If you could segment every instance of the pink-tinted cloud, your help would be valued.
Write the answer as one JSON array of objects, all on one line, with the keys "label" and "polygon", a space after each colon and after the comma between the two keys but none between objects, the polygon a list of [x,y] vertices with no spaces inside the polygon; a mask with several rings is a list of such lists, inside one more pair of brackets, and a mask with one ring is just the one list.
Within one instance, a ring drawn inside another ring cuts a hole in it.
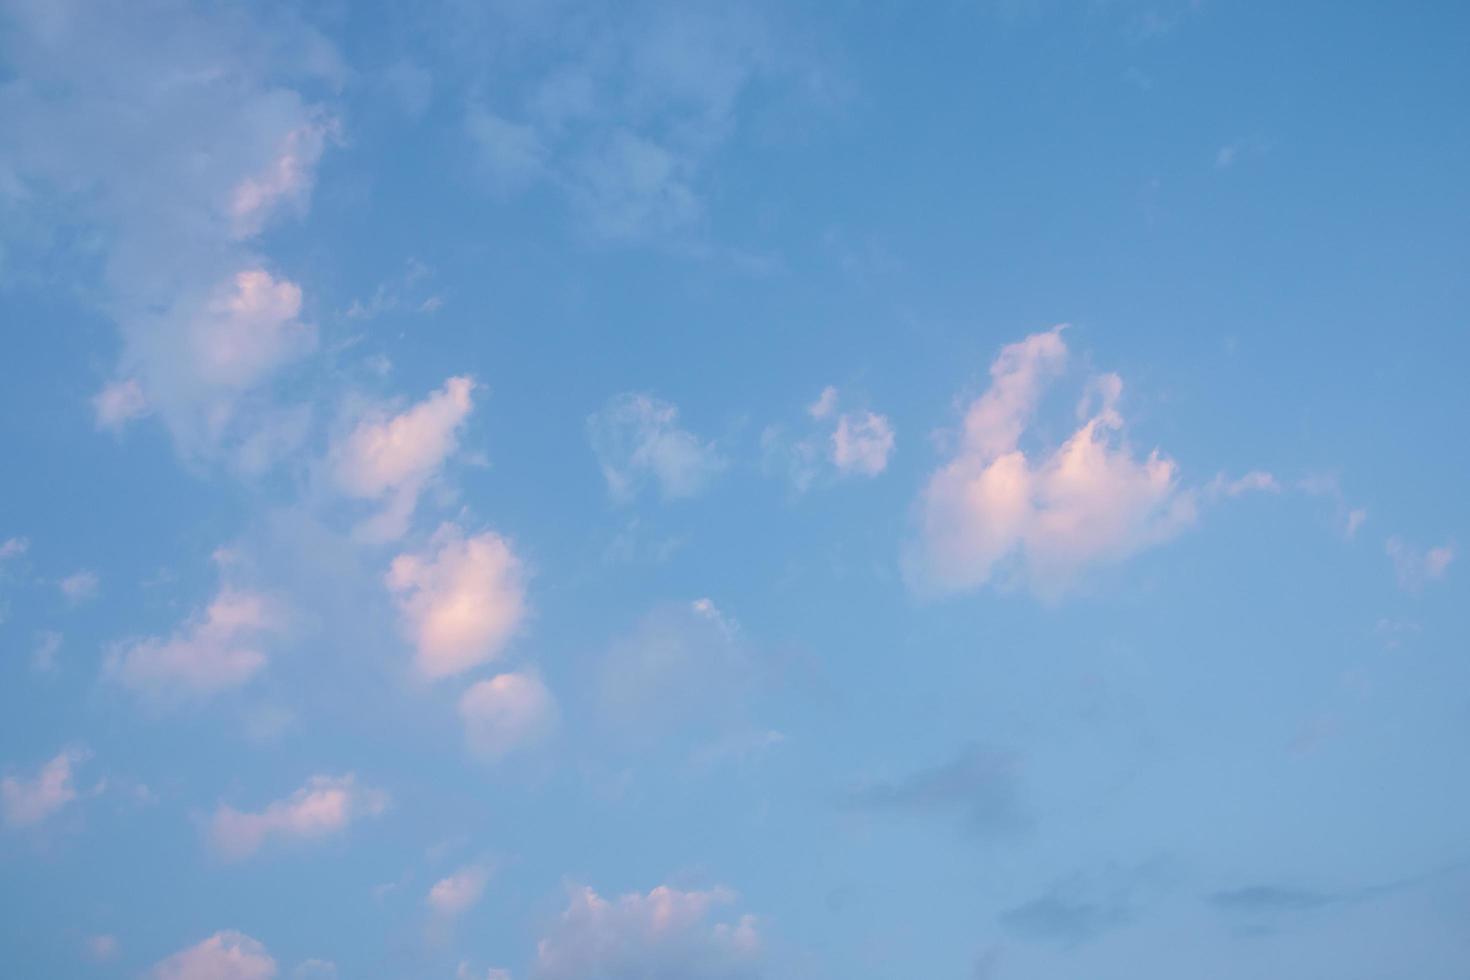
[{"label": "pink-tinted cloud", "polygon": [[894,447],[894,433],[891,425],[886,417],[869,411],[842,414],[831,437],[831,460],[841,473],[873,477],[884,471]]},{"label": "pink-tinted cloud", "polygon": [[1181,487],[1174,462],[1156,450],[1138,459],[1122,437],[1124,423],[1117,407],[1122,391],[1122,380],[1111,373],[1093,379],[1079,408],[1080,427],[1057,447],[1029,452],[1019,447],[1047,383],[1062,371],[1067,355],[1061,326],[1005,347],[991,367],[991,387],[967,409],[959,446],[952,459],[932,475],[919,500],[920,536],[908,559],[909,578],[921,588],[941,592],[965,590],[990,582],[1000,570],[1045,594],[1061,592],[1088,568],[1118,561],[1172,537],[1195,520],[1195,494]]},{"label": "pink-tinted cloud", "polygon": [[150,980],[273,980],[278,974],[276,962],[260,942],[238,931],[226,930],[218,932],[193,946],[175,953],[155,965],[148,973]]},{"label": "pink-tinted cloud", "polygon": [[461,868],[452,874],[436,882],[430,889],[425,899],[426,903],[435,914],[447,918],[458,917],[479,901],[489,880],[490,870],[485,863],[476,863]]},{"label": "pink-tinted cloud", "polygon": [[587,886],[571,887],[568,905],[539,944],[531,976],[537,980],[583,980],[592,976],[607,980],[641,980],[648,977],[678,977],[682,980],[730,980],[757,975],[762,949],[756,921],[750,914],[719,922],[714,910],[733,903],[735,895],[722,887],[703,891],[682,891],[664,884],[646,894],[631,893],[609,901]]},{"label": "pink-tinted cloud", "polygon": [[221,804],[211,818],[208,830],[209,841],[216,853],[226,860],[238,860],[251,856],[270,840],[297,841],[319,840],[342,833],[356,820],[380,815],[388,806],[388,797],[384,792],[359,785],[352,774],[341,776],[315,775],[289,797],[271,803],[261,811],[246,812]]},{"label": "pink-tinted cloud", "polygon": [[553,698],[538,676],[532,673],[519,672],[501,674],[473,685],[461,696],[458,707],[465,731],[466,742],[474,753],[489,759],[498,759],[518,748],[543,737],[556,725],[557,711]]},{"label": "pink-tinted cloud", "polygon": [[1396,578],[1401,588],[1407,591],[1417,591],[1429,583],[1442,579],[1455,557],[1455,550],[1451,543],[1424,549],[1406,542],[1397,535],[1386,540],[1385,549],[1393,566]]},{"label": "pink-tinted cloud", "polygon": [[134,419],[145,415],[149,409],[148,402],[142,387],[135,378],[126,378],[111,382],[104,386],[92,400],[97,428],[109,430],[118,430]]},{"label": "pink-tinted cloud", "polygon": [[527,615],[522,565],[506,540],[491,531],[468,537],[455,525],[445,524],[438,530],[425,551],[397,555],[386,577],[387,588],[395,595],[405,636],[414,644],[417,668],[428,678],[440,678],[459,673],[497,657]]},{"label": "pink-tinted cloud", "polygon": [[406,530],[421,491],[431,481],[458,446],[459,433],[473,406],[474,381],[467,377],[451,377],[436,393],[396,416],[379,411],[363,419],[333,451],[333,468],[338,486],[352,497],[383,502],[383,509],[360,529],[363,535],[376,541],[400,537]]},{"label": "pink-tinted cloud", "polygon": [[279,150],[264,169],[241,180],[232,191],[228,210],[231,218],[234,237],[241,238],[256,235],[277,211],[288,208],[299,214],[304,212],[314,181],[315,170],[332,125],[324,121],[314,120],[289,131],[281,142]]},{"label": "pink-tinted cloud", "polygon": [[89,753],[79,749],[64,751],[47,761],[32,778],[9,776],[0,781],[0,812],[7,826],[15,828],[31,827],[40,824],[77,799],[77,792],[73,780],[75,766],[86,759]]},{"label": "pink-tinted cloud", "polygon": [[165,704],[200,701],[249,682],[267,666],[265,639],[284,628],[284,617],[274,600],[263,594],[227,586],[221,589],[203,612],[190,618],[169,637],[151,637],[119,645],[109,653],[104,668],[106,675],[151,702]]}]

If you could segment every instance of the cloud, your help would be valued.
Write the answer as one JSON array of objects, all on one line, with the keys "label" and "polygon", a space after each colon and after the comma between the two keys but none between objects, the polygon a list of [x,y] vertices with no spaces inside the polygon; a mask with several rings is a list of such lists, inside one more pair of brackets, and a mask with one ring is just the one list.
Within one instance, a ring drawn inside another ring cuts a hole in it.
[{"label": "cloud", "polygon": [[482,863],[468,865],[435,883],[428,892],[425,901],[435,914],[447,918],[456,918],[477,903],[481,897],[490,875],[490,868]]},{"label": "cloud", "polygon": [[[313,349],[316,331],[300,319],[301,290],[255,251],[252,237],[276,215],[304,212],[325,137],[332,128],[328,111],[305,100],[297,89],[329,90],[344,78],[332,45],[298,16],[242,8],[155,6],[124,10],[104,5],[22,4],[7,16],[8,85],[0,109],[0,154],[15,192],[0,199],[6,261],[54,278],[55,268],[84,270],[76,291],[93,298],[100,313],[117,324],[122,343],[112,380],[93,401],[99,427],[117,428],[151,408],[186,456],[229,459],[264,429],[280,431],[280,407],[272,398],[251,396],[282,367]],[[51,229],[77,229],[63,239]]]},{"label": "cloud", "polygon": [[297,980],[334,980],[340,975],[334,962],[313,958],[297,964],[291,975]]},{"label": "cloud", "polygon": [[277,975],[277,964],[260,942],[238,931],[226,930],[216,933],[198,944],[173,954],[153,967],[149,973],[150,980],[273,980]]},{"label": "cloud", "polygon": [[385,582],[395,596],[404,633],[414,646],[417,669],[428,678],[440,678],[457,674],[495,658],[522,624],[527,612],[522,564],[505,539],[489,530],[468,538],[458,526],[446,523],[437,530],[425,552],[400,554],[393,560]]},{"label": "cloud", "polygon": [[56,656],[61,649],[63,638],[61,633],[51,630],[37,631],[35,644],[32,651],[31,664],[34,671],[45,673],[55,670],[56,665]]},{"label": "cloud", "polygon": [[474,381],[467,376],[450,377],[442,386],[423,401],[394,416],[378,410],[368,415],[332,450],[332,468],[338,486],[348,495],[361,499],[383,502],[383,510],[359,528],[362,535],[371,540],[391,540],[404,534],[423,488],[434,479],[449,456],[458,448],[459,434],[473,406]]},{"label": "cloud", "polygon": [[990,368],[991,387],[966,410],[960,444],[952,459],[932,475],[919,499],[920,536],[906,560],[910,581],[922,588],[943,593],[979,588],[1003,569],[1046,595],[1061,592],[1089,567],[1115,563],[1172,537],[1195,520],[1195,494],[1179,486],[1175,464],[1156,450],[1140,461],[1119,437],[1124,422],[1117,410],[1123,383],[1115,373],[1093,377],[1077,410],[1082,426],[1058,446],[1030,455],[1020,447],[1046,386],[1063,369],[1068,355],[1060,326],[1005,347]]},{"label": "cloud", "polygon": [[919,771],[897,781],[873,783],[849,794],[850,805],[874,811],[959,814],[968,833],[985,836],[1010,836],[1029,827],[1031,820],[1021,802],[1018,759],[1011,753],[972,745],[960,752],[953,760],[936,767]]},{"label": "cloud", "polygon": [[266,638],[284,630],[284,615],[273,599],[261,593],[227,586],[221,588],[203,612],[194,615],[167,637],[151,637],[116,645],[105,658],[104,674],[136,694],[156,704],[167,705],[203,701],[225,691],[245,685],[267,667]]},{"label": "cloud", "polygon": [[1280,493],[1281,486],[1272,474],[1262,471],[1252,471],[1234,480],[1227,479],[1223,475],[1219,476],[1208,487],[1210,494],[1233,498],[1252,492]]},{"label": "cloud", "polygon": [[147,414],[149,405],[141,385],[135,378],[124,378],[106,384],[92,400],[97,428],[116,431],[124,427],[131,421]]},{"label": "cloud", "polygon": [[1131,921],[1142,903],[1158,891],[1163,884],[1165,869],[1161,861],[1156,860],[1131,868],[1110,865],[1094,873],[1077,873],[1058,880],[1042,896],[1003,911],[999,918],[1005,928],[1022,938],[1069,947],[1078,946]]},{"label": "cloud", "polygon": [[103,963],[111,961],[117,957],[119,949],[117,937],[109,934],[100,934],[88,937],[84,943],[84,954],[87,959],[96,963]]},{"label": "cloud", "polygon": [[724,887],[703,891],[682,891],[663,884],[646,894],[630,893],[608,901],[587,886],[570,887],[569,904],[539,943],[531,975],[536,980],[583,980],[594,976],[602,980],[643,980],[654,977],[687,980],[735,980],[759,976],[762,944],[754,916],[744,915],[731,921],[714,921],[714,910],[733,903],[736,895]]},{"label": "cloud", "polygon": [[466,741],[472,751],[487,759],[499,759],[512,751],[546,735],[556,724],[557,708],[551,695],[537,675],[522,672],[501,674],[473,685],[460,697],[458,708],[464,727]]},{"label": "cloud", "polygon": [[14,828],[30,827],[41,823],[77,799],[77,792],[73,782],[73,768],[90,756],[85,750],[74,749],[61,752],[43,765],[33,778],[27,779],[9,776],[0,781],[0,811],[7,826]]},{"label": "cloud", "polygon": [[22,556],[29,550],[29,539],[22,537],[11,537],[0,543],[0,560],[8,560]]},{"label": "cloud", "polygon": [[598,694],[604,716],[618,728],[643,734],[688,725],[720,725],[730,720],[755,681],[755,666],[742,641],[737,624],[706,597],[687,603],[664,603],[650,610],[630,633],[614,641],[600,663],[597,674]]},{"label": "cloud", "polygon": [[1455,556],[1454,547],[1449,543],[1427,549],[1422,549],[1406,542],[1397,535],[1386,539],[1385,550],[1391,561],[1399,586],[1406,591],[1417,591],[1429,583],[1442,579]]},{"label": "cloud", "polygon": [[647,394],[625,393],[612,398],[601,411],[588,417],[589,436],[611,495],[622,503],[631,500],[648,480],[652,480],[665,500],[693,497],[703,490],[728,465],[713,443],[704,442],[678,425],[678,407]]},{"label": "cloud", "polygon": [[1311,910],[1339,901],[1337,897],[1299,889],[1268,885],[1255,885],[1215,892],[1210,897],[1210,902],[1223,911],[1266,914]]},{"label": "cloud", "polygon": [[69,602],[76,604],[95,598],[99,590],[99,576],[91,570],[81,570],[60,580],[57,586]]},{"label": "cloud", "polygon": [[767,471],[784,471],[797,491],[806,492],[824,475],[824,463],[831,466],[830,472],[839,477],[854,476],[875,477],[885,470],[895,446],[894,430],[888,417],[868,410],[839,412],[840,394],[835,386],[827,386],[806,410],[809,421],[802,429],[803,435],[792,437],[781,424],[767,427],[761,438]]},{"label": "cloud", "polygon": [[341,776],[317,775],[287,798],[273,802],[258,812],[245,812],[223,804],[217,807],[208,825],[209,842],[216,853],[226,860],[241,860],[254,854],[270,840],[301,841],[319,840],[344,832],[351,823],[364,817],[377,817],[388,807],[387,793],[358,785],[353,773]]}]

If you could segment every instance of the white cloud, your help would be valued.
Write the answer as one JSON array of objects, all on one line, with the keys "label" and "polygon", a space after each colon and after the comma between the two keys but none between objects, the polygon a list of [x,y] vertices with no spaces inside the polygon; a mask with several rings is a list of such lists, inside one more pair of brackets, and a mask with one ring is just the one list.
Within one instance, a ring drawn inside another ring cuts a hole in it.
[{"label": "white cloud", "polygon": [[77,798],[77,792],[73,782],[73,768],[88,757],[89,753],[82,750],[68,750],[60,753],[44,764],[33,778],[26,779],[9,776],[0,781],[0,810],[8,827],[21,828],[37,825],[53,815]]},{"label": "white cloud", "polygon": [[761,942],[755,918],[745,914],[731,921],[715,921],[714,910],[732,903],[736,896],[724,887],[703,891],[684,891],[661,885],[644,895],[633,892],[608,901],[589,887],[581,886],[570,889],[569,904],[539,943],[532,973],[534,980],[643,980],[654,977],[687,980],[735,980],[757,976],[761,962]]},{"label": "white cloud", "polygon": [[147,414],[149,407],[142,387],[135,378],[126,378],[111,382],[104,386],[94,398],[92,402],[98,429],[118,430],[134,419]]},{"label": "white cloud", "polygon": [[383,502],[383,510],[361,527],[361,533],[372,541],[399,538],[406,530],[423,488],[433,480],[449,456],[457,449],[460,431],[473,406],[474,381],[467,377],[453,377],[423,401],[394,416],[378,410],[362,420],[332,452],[332,466],[338,486],[352,497]]},{"label": "white cloud", "polygon": [[274,600],[263,594],[227,586],[220,589],[204,611],[190,618],[168,637],[151,637],[122,644],[109,651],[104,667],[106,675],[149,701],[164,705],[203,700],[249,682],[267,666],[268,658],[264,650],[266,636],[282,631],[285,619]]},{"label": "white cloud", "polygon": [[[885,470],[895,446],[894,430],[887,416],[868,410],[839,412],[841,397],[838,388],[828,385],[805,411],[809,419],[803,435],[789,437],[783,425],[771,425],[763,431],[761,441],[767,471],[784,472],[799,493],[811,488],[825,472],[834,472],[837,477],[858,476],[875,477]],[[831,465],[831,471],[826,470],[824,463]]]},{"label": "white cloud", "polygon": [[612,398],[603,409],[588,418],[589,437],[611,494],[619,501],[630,501],[646,481],[653,480],[664,499],[688,498],[698,494],[726,467],[726,462],[712,443],[705,442],[678,426],[678,407],[647,394],[625,393]]},{"label": "white cloud", "polygon": [[497,759],[522,746],[545,736],[556,724],[557,710],[554,700],[538,676],[522,672],[501,674],[473,685],[461,696],[458,708],[464,726],[466,741],[473,752],[489,759]]},{"label": "white cloud", "polygon": [[1019,442],[1033,419],[1043,389],[1065,364],[1067,352],[1059,327],[1005,347],[990,368],[991,386],[966,412],[960,444],[953,458],[932,475],[919,500],[920,539],[910,553],[907,571],[916,586],[941,592],[965,590],[986,584],[1003,568],[1041,593],[1056,594],[1088,567],[1117,562],[1168,539],[1195,521],[1195,494],[1180,487],[1174,463],[1157,450],[1138,460],[1120,436],[1124,422],[1117,409],[1123,382],[1113,373],[1094,377],[1077,412],[1083,424],[1059,446],[1028,455]]},{"label": "white cloud", "polygon": [[60,580],[57,586],[69,602],[76,604],[95,598],[99,590],[99,576],[91,570],[80,570],[75,573]]},{"label": "white cloud", "polygon": [[61,633],[51,630],[41,630],[36,635],[36,641],[32,651],[31,665],[33,670],[43,673],[47,673],[55,669],[56,656],[59,652],[62,645],[63,637]]},{"label": "white cloud", "polygon": [[1407,591],[1416,591],[1429,583],[1443,578],[1455,556],[1454,547],[1449,543],[1425,550],[1408,543],[1398,536],[1387,538],[1385,549],[1392,563],[1399,586]]},{"label": "white cloud", "polygon": [[490,869],[483,863],[468,865],[438,881],[430,888],[425,901],[436,914],[448,918],[458,917],[478,902],[489,879]]},{"label": "white cloud", "polygon": [[381,815],[388,805],[388,797],[384,792],[358,785],[354,774],[341,776],[317,775],[287,798],[273,802],[259,812],[246,812],[221,804],[210,819],[208,834],[212,848],[225,860],[239,860],[253,855],[269,840],[306,841],[322,839],[344,832],[354,820]]},{"label": "white cloud", "polygon": [[848,413],[841,416],[831,438],[831,460],[842,474],[857,474],[870,477],[878,475],[885,469],[894,446],[894,434],[887,417],[868,411],[857,413]]},{"label": "white cloud", "polygon": [[527,615],[522,565],[505,539],[489,531],[467,538],[459,527],[447,523],[439,528],[425,552],[400,554],[393,560],[385,582],[395,596],[406,636],[414,644],[418,669],[427,677],[438,678],[459,673],[497,657]]},{"label": "white cloud", "polygon": [[155,965],[149,973],[150,980],[273,980],[277,975],[277,964],[260,942],[238,931],[226,930],[218,932],[194,946],[177,952]]}]

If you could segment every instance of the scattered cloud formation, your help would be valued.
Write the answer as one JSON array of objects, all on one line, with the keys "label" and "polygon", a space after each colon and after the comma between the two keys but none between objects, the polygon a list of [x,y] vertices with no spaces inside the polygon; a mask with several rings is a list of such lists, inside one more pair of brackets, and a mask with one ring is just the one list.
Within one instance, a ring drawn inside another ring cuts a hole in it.
[{"label": "scattered cloud formation", "polygon": [[222,587],[203,612],[193,616],[167,637],[151,637],[119,644],[108,653],[104,666],[104,674],[146,700],[161,706],[203,701],[225,691],[245,685],[265,669],[269,660],[264,648],[267,638],[284,630],[285,616],[274,599],[260,593],[228,586]]},{"label": "scattered cloud formation", "polygon": [[465,866],[448,876],[436,882],[430,889],[425,900],[432,911],[437,915],[448,918],[456,918],[472,907],[480,900],[490,876],[490,869],[486,864],[478,863]]},{"label": "scattered cloud formation", "polygon": [[849,801],[854,806],[875,811],[958,814],[966,832],[981,836],[1009,836],[1028,828],[1032,822],[1021,802],[1019,761],[1013,753],[970,745],[952,760],[936,767],[919,771],[896,781],[872,783],[850,794]]},{"label": "scattered cloud formation", "polygon": [[532,672],[504,673],[472,685],[460,698],[458,708],[464,726],[466,742],[475,754],[494,760],[544,736],[556,725],[557,709],[554,700],[539,677]]},{"label": "scattered cloud formation", "polygon": [[96,424],[99,429],[118,431],[130,422],[147,414],[149,406],[141,385],[135,378],[124,378],[107,383],[92,400]]},{"label": "scattered cloud formation", "polygon": [[571,887],[568,905],[538,944],[532,980],[643,980],[654,977],[687,980],[738,980],[759,975],[761,942],[755,918],[747,914],[730,921],[715,921],[714,910],[733,903],[736,895],[724,887],[701,891],[683,891],[664,885],[644,894],[630,893],[611,900],[602,898],[590,886]]},{"label": "scattered cloud formation", "polygon": [[304,215],[314,181],[315,170],[324,148],[327,137],[336,124],[324,117],[314,119],[287,132],[274,155],[260,171],[245,177],[236,184],[230,195],[229,210],[234,238],[248,238],[258,233],[276,212],[288,209]]},{"label": "scattered cloud formation", "polygon": [[254,854],[270,840],[299,841],[318,840],[342,833],[357,819],[379,816],[388,806],[388,796],[384,792],[359,785],[353,774],[340,776],[317,775],[287,798],[273,802],[259,812],[244,812],[223,804],[217,808],[209,822],[208,837],[213,850],[225,860],[241,860]]},{"label": "scattered cloud formation", "polygon": [[523,568],[507,541],[489,530],[467,538],[460,527],[446,523],[439,528],[424,551],[402,553],[393,560],[385,580],[397,603],[404,634],[414,646],[416,667],[428,679],[455,675],[497,657],[521,625],[527,613]]},{"label": "scattered cloud formation", "polygon": [[65,577],[59,581],[58,587],[67,600],[73,604],[79,604],[96,597],[99,591],[100,580],[95,572],[88,570],[81,570],[73,574]]},{"label": "scattered cloud formation", "polygon": [[474,381],[468,377],[453,377],[423,401],[396,415],[376,410],[361,420],[332,451],[332,469],[339,487],[350,496],[382,503],[383,509],[358,529],[366,539],[378,541],[397,539],[405,533],[422,491],[437,475],[446,461],[457,449],[460,432],[473,407]]},{"label": "scattered cloud formation", "polygon": [[1408,543],[1398,536],[1387,538],[1385,550],[1392,564],[1399,586],[1406,591],[1417,591],[1426,585],[1443,578],[1455,556],[1454,546],[1449,544],[1423,549]]},{"label": "scattered cloud formation", "polygon": [[836,387],[827,385],[806,411],[809,421],[802,435],[791,435],[783,425],[771,425],[762,432],[761,440],[767,471],[784,472],[798,492],[808,491],[823,475],[875,477],[885,470],[895,446],[894,429],[886,416],[867,410],[839,412],[840,394]]},{"label": "scattered cloud formation", "polygon": [[612,398],[605,407],[588,418],[589,437],[609,490],[615,500],[626,503],[635,497],[644,484],[652,481],[665,501],[697,496],[728,464],[712,442],[705,442],[678,425],[678,408],[647,394],[625,393]]},{"label": "scattered cloud formation", "polygon": [[1060,326],[1005,347],[990,368],[991,387],[967,408],[958,447],[952,459],[932,475],[919,500],[920,538],[910,554],[907,568],[911,582],[922,588],[943,593],[973,589],[993,580],[999,571],[1047,595],[1062,591],[1089,567],[1115,563],[1172,537],[1195,520],[1195,494],[1180,487],[1175,464],[1156,450],[1140,461],[1120,438],[1124,422],[1117,409],[1123,383],[1115,373],[1093,377],[1077,410],[1082,425],[1058,447],[1028,454],[1020,444],[1037,411],[1044,388],[1063,370],[1068,354]]},{"label": "scattered cloud formation", "polygon": [[260,942],[238,931],[226,930],[216,933],[198,944],[173,954],[153,967],[148,974],[150,980],[273,980],[278,974],[277,963]]},{"label": "scattered cloud formation", "polygon": [[90,755],[84,749],[65,750],[47,761],[31,779],[7,775],[0,783],[0,812],[7,827],[22,828],[37,826],[77,799],[77,791],[73,782],[74,768]]}]

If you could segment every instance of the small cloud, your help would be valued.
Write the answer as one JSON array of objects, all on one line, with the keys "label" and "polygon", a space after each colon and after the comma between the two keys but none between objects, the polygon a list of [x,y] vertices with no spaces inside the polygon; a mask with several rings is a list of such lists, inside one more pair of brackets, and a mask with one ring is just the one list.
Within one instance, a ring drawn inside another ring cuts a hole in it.
[{"label": "small cloud", "polygon": [[1299,889],[1269,885],[1255,885],[1236,889],[1215,892],[1210,897],[1211,903],[1223,911],[1265,914],[1312,910],[1330,904],[1336,900],[1331,896]]},{"label": "small cloud", "polygon": [[340,975],[334,962],[313,958],[302,962],[295,967],[292,974],[294,980],[335,980]]},{"label": "small cloud", "polygon": [[0,781],[0,812],[6,825],[13,828],[26,828],[40,824],[77,799],[78,795],[73,779],[75,767],[89,757],[90,753],[83,749],[70,749],[60,753],[44,764],[33,778],[9,776]]},{"label": "small cloud", "polygon": [[1392,564],[1400,588],[1410,592],[1417,591],[1429,583],[1442,579],[1455,556],[1453,545],[1446,544],[1426,549],[1419,548],[1406,542],[1397,535],[1386,539],[1385,550]]},{"label": "small cloud", "polygon": [[621,502],[630,501],[645,483],[652,481],[666,501],[696,496],[726,468],[727,462],[712,443],[703,441],[678,425],[678,407],[647,394],[627,393],[612,398],[603,409],[587,418],[589,436],[612,497]]},{"label": "small cloud", "polygon": [[68,601],[73,604],[79,604],[96,597],[99,591],[100,580],[97,574],[90,570],[81,570],[60,580],[58,586],[60,590]]},{"label": "small cloud", "polygon": [[107,934],[89,936],[83,943],[83,954],[85,958],[94,963],[105,963],[116,959],[119,951],[119,943],[115,936]]},{"label": "small cloud", "polygon": [[1107,867],[1096,873],[1078,873],[1057,881],[1040,897],[1003,911],[999,920],[1004,927],[1022,938],[1069,947],[1076,947],[1133,920],[1141,901],[1159,886],[1163,868],[1156,860],[1134,868]]},{"label": "small cloud", "polygon": [[307,841],[322,839],[344,832],[352,822],[364,817],[375,817],[385,812],[389,801],[386,793],[359,785],[352,774],[341,776],[315,775],[289,797],[274,802],[257,812],[246,812],[221,804],[210,819],[208,830],[209,843],[224,860],[240,860],[255,854],[268,840]]},{"label": "small cloud", "polygon": [[894,432],[887,418],[872,412],[842,414],[831,438],[831,460],[840,473],[861,475],[871,477],[878,475],[885,469],[894,446]]},{"label": "small cloud", "polygon": [[466,866],[438,881],[431,887],[425,899],[426,903],[436,915],[447,918],[457,918],[480,900],[490,875],[488,864],[478,863]]},{"label": "small cloud", "polygon": [[458,708],[464,727],[466,741],[472,751],[482,757],[494,760],[543,737],[555,727],[557,716],[555,701],[538,676],[531,672],[501,674],[473,685],[461,696]]},{"label": "small cloud", "polygon": [[1232,480],[1221,474],[1207,487],[1209,495],[1233,498],[1251,492],[1280,493],[1281,486],[1273,475],[1264,471],[1251,471],[1243,476]]},{"label": "small cloud", "polygon": [[276,962],[260,942],[245,934],[234,930],[223,930],[191,947],[177,952],[155,965],[148,973],[149,980],[274,980],[278,972]]},{"label": "small cloud", "polygon": [[425,551],[403,553],[394,558],[385,580],[396,601],[404,634],[414,645],[417,668],[424,676],[435,679],[454,675],[496,658],[521,625],[527,613],[523,568],[507,540],[490,531],[467,537],[458,526],[446,523],[439,528]]},{"label": "small cloud", "polygon": [[761,440],[767,470],[785,471],[797,492],[806,492],[822,475],[826,463],[838,477],[856,476],[875,477],[885,470],[895,445],[894,429],[887,416],[866,410],[839,412],[840,392],[829,384],[805,411],[811,422],[797,430],[805,433],[789,437],[782,425],[771,425],[762,434]]},{"label": "small cloud", "polygon": [[92,400],[96,424],[99,429],[118,431],[131,421],[144,415],[149,411],[148,401],[141,385],[135,378],[126,378],[108,383]]},{"label": "small cloud", "polygon": [[849,805],[872,811],[957,814],[968,832],[983,836],[1010,836],[1029,828],[1031,820],[1021,804],[1019,762],[1014,753],[972,746],[962,751],[955,759],[936,767],[919,771],[896,781],[873,783],[848,794]]},{"label": "small cloud", "polygon": [[19,557],[25,554],[29,548],[29,539],[22,537],[12,537],[0,542],[0,560],[7,560]]},{"label": "small cloud", "polygon": [[275,213],[286,210],[304,213],[313,185],[316,166],[323,151],[327,137],[335,131],[335,122],[328,120],[313,120],[286,133],[277,151],[264,169],[241,180],[232,191],[229,210],[235,239],[257,235]]},{"label": "small cloud", "polygon": [[808,407],[807,411],[812,419],[821,420],[828,418],[836,409],[838,398],[838,391],[835,386],[828,385],[822,391],[817,400]]},{"label": "small cloud", "polygon": [[31,663],[32,669],[39,673],[48,673],[56,669],[56,657],[62,647],[63,635],[55,630],[42,630],[37,633],[35,643],[32,650]]}]

